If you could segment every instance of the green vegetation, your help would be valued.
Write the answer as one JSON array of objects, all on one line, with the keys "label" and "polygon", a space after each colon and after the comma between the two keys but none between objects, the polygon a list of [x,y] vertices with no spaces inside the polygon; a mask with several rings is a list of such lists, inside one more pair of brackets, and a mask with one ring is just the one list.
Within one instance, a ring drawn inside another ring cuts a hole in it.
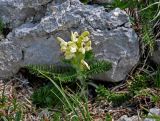
[{"label": "green vegetation", "polygon": [[150,119],[155,119],[156,121],[160,121],[160,116],[153,114],[149,116],[146,117]]},{"label": "green vegetation", "polygon": [[97,93],[99,98],[101,99],[101,98],[105,99],[109,102],[112,102],[112,104],[118,106],[124,104],[128,102],[134,103],[133,101],[134,99],[143,97],[145,101],[145,98],[150,99],[151,103],[153,103],[155,105],[159,104],[160,100],[159,95],[159,91],[155,91],[154,89],[159,90],[159,72],[158,72],[154,75],[147,75],[146,73],[140,74],[135,75],[134,79],[130,81],[129,80],[126,86],[127,90],[128,91],[123,92],[119,91],[117,92],[110,90],[112,89],[107,89],[107,88],[101,85],[99,86],[98,87],[96,90]]},{"label": "green vegetation", "polygon": [[4,93],[5,87],[4,89],[1,96],[0,97],[0,120],[3,121],[18,121],[22,120],[22,112],[23,114],[22,110],[23,106],[19,103],[17,101],[15,98],[11,99],[4,95],[5,91]]},{"label": "green vegetation", "polygon": [[81,2],[87,4],[89,1],[90,0],[80,0]]},{"label": "green vegetation", "polygon": [[112,121],[112,116],[108,113],[107,112],[105,119],[105,121]]},{"label": "green vegetation", "polygon": [[2,34],[3,33],[4,25],[2,20],[0,18],[0,34]]},{"label": "green vegetation", "polygon": [[160,68],[158,67],[157,71],[154,77],[154,83],[155,87],[160,88]]},{"label": "green vegetation", "polygon": [[[61,94],[60,94],[58,90],[55,89],[57,88],[53,88],[53,84],[51,87],[51,85],[47,85],[45,86],[40,88],[34,92],[31,98],[32,98],[33,104],[34,104],[38,107],[42,107],[43,108],[47,107],[52,108],[52,107],[57,105],[61,105],[61,102],[59,100],[60,97],[62,101],[63,99],[63,98]],[[54,93],[51,92],[53,91]],[[58,94],[58,98],[57,96]]]},{"label": "green vegetation", "polygon": [[96,90],[97,94],[101,97],[103,97],[110,102],[111,102],[115,105],[119,105],[123,103],[130,98],[130,97],[128,93],[116,93],[111,91],[107,89],[103,86],[99,86]]},{"label": "green vegetation", "polygon": [[129,90],[134,93],[137,91],[139,91],[148,87],[149,86],[150,86],[148,82],[146,81],[150,80],[149,76],[146,74],[137,74],[133,80],[132,81],[129,87]]}]

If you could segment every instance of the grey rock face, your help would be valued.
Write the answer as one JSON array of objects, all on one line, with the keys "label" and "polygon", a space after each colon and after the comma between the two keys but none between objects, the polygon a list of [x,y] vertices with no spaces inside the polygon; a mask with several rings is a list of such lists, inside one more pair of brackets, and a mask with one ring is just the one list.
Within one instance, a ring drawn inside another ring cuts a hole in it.
[{"label": "grey rock face", "polygon": [[[94,51],[98,59],[103,59],[112,62],[113,69],[105,74],[103,74],[98,78],[107,81],[119,81],[123,80],[139,60],[139,45],[137,36],[133,30],[130,26],[129,19],[126,13],[118,8],[110,12],[105,12],[104,7],[99,7],[84,5],[77,0],[37,0],[37,2],[22,0],[17,4],[16,0],[13,1],[9,0],[8,1],[0,0],[0,7],[2,5],[8,9],[8,13],[4,13],[0,11],[1,16],[3,13],[4,20],[6,23],[10,20],[10,26],[13,30],[8,34],[7,39],[19,47],[18,51],[12,54],[22,55],[20,56],[22,57],[14,59],[18,62],[16,63],[18,69],[26,64],[49,64],[56,63],[60,61],[60,56],[59,47],[56,40],[58,36],[65,39],[65,40],[69,40],[71,31],[84,32],[82,31],[86,30],[90,31]],[[10,9],[10,6],[14,7],[14,9],[20,12],[25,7],[24,15],[27,21],[22,21],[21,16],[14,13],[14,10]],[[18,71],[14,68],[9,68],[12,73]],[[36,14],[28,16],[28,14],[33,14],[33,11],[28,12],[32,8]],[[40,17],[35,21],[35,15]],[[44,10],[42,15],[39,11]],[[12,60],[8,63],[13,65]],[[8,72],[3,75],[7,76]],[[43,9],[39,8],[40,5]],[[0,72],[0,77],[2,76]]]},{"label": "grey rock face", "polygon": [[0,0],[0,15],[2,20],[7,24],[9,28],[14,28],[28,21],[29,22],[38,21],[44,14],[46,8],[45,6],[52,0]]},{"label": "grey rock face", "polygon": [[21,66],[20,61],[22,59],[22,55],[20,47],[16,45],[17,44],[11,41],[7,41],[7,40],[3,42],[0,42],[0,76],[1,78],[5,78],[6,76],[14,74],[18,71]]}]

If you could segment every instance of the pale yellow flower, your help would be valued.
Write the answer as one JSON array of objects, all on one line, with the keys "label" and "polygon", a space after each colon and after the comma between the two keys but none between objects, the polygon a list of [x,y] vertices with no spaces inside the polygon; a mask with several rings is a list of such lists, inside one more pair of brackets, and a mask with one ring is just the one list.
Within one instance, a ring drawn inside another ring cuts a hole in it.
[{"label": "pale yellow flower", "polygon": [[85,45],[85,50],[88,51],[92,50],[91,43],[91,41],[88,41]]},{"label": "pale yellow flower", "polygon": [[61,46],[61,51],[64,52],[67,50],[67,46]]},{"label": "pale yellow flower", "polygon": [[90,40],[88,36],[86,36],[83,40],[84,42],[88,42]]},{"label": "pale yellow flower", "polygon": [[78,36],[79,36],[77,32],[73,32],[75,33],[71,32],[71,41],[76,42],[78,41]]},{"label": "pale yellow flower", "polygon": [[76,56],[73,54],[66,54],[65,57],[66,60],[69,60],[73,58],[74,57]]},{"label": "pale yellow flower", "polygon": [[[83,54],[84,57],[86,51],[88,51],[92,49],[91,46],[91,41],[88,36],[89,36],[89,32],[87,31],[84,32],[79,36],[77,32],[71,32],[71,41],[67,42],[62,39],[63,38],[57,37],[58,42],[59,40],[61,51],[64,53],[65,59],[69,60],[67,59],[77,58],[75,57],[79,58],[78,55],[79,57],[79,53]],[[79,61],[82,65],[83,66],[89,69],[90,69],[89,65],[83,60],[80,59]]]},{"label": "pale yellow flower", "polygon": [[89,31],[85,31],[80,35],[84,37],[90,36],[88,35],[90,34]]},{"label": "pale yellow flower", "polygon": [[61,48],[62,46],[66,46],[67,48],[67,42],[61,42],[60,44]]},{"label": "pale yellow flower", "polygon": [[65,55],[65,59],[68,60],[73,58],[74,56],[75,58],[75,54],[70,52],[71,51],[66,51],[64,55]]},{"label": "pale yellow flower", "polygon": [[77,48],[72,46],[71,48],[70,46],[70,51],[71,53],[75,53],[77,50]]},{"label": "pale yellow flower", "polygon": [[65,42],[62,38],[58,37],[57,38],[57,39],[60,43],[61,51],[64,52],[66,51],[67,47],[67,42]]},{"label": "pale yellow flower", "polygon": [[79,47],[79,52],[83,54],[85,54],[85,48],[81,47],[80,49]]},{"label": "pale yellow flower", "polygon": [[90,70],[90,66],[88,65],[86,61],[82,60],[81,61],[82,66],[86,67],[89,71]]},{"label": "pale yellow flower", "polygon": [[57,40],[58,40],[60,44],[64,42],[65,42],[62,38],[58,37],[57,36]]},{"label": "pale yellow flower", "polygon": [[69,49],[71,53],[75,53],[76,52],[78,48],[75,42],[69,41],[67,45],[68,45],[68,49]]}]

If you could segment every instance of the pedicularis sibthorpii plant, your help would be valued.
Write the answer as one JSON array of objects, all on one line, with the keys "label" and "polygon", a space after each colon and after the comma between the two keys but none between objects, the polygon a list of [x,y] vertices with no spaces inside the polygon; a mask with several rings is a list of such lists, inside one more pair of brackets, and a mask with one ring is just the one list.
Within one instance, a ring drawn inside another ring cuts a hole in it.
[{"label": "pedicularis sibthorpii plant", "polygon": [[[96,60],[92,51],[90,36],[90,32],[86,31],[79,35],[77,32],[71,32],[71,38],[68,42],[59,37],[57,37],[58,42],[60,46],[60,49],[63,54],[64,58],[65,61],[61,61],[63,62],[67,62],[65,64],[55,65],[33,65],[27,66],[31,73],[38,76],[46,79],[52,82],[53,84],[53,88],[56,88],[56,92],[52,89],[49,93],[52,92],[53,94],[52,96],[48,95],[48,91],[47,92],[43,90],[36,93],[32,97],[35,103],[39,105],[39,106],[48,103],[46,100],[41,100],[40,98],[46,99],[44,94],[46,94],[51,98],[56,98],[61,101],[64,106],[67,113],[73,112],[73,114],[76,119],[74,119],[75,121],[82,120],[87,121],[91,121],[91,119],[90,115],[88,111],[87,102],[86,92],[87,90],[87,86],[93,77],[93,75],[104,72],[108,71],[111,67],[111,63],[101,60]],[[77,84],[78,91],[74,89],[74,94],[72,91],[68,91],[63,87],[63,83],[67,84],[68,82],[72,83]],[[81,97],[83,97],[84,104],[87,104],[84,106],[82,102]],[[78,96],[74,96],[76,95],[80,96],[78,98],[74,98]],[[57,92],[58,90],[59,92],[58,94]],[[78,109],[79,111],[77,111],[77,107]],[[37,94],[40,93],[42,94]]]},{"label": "pedicularis sibthorpii plant", "polygon": [[46,75],[56,82],[61,83],[73,82],[74,83],[80,82],[83,91],[86,86],[86,82],[92,78],[93,78],[93,74],[101,73],[107,71],[111,68],[111,64],[110,63],[103,60],[96,60],[92,51],[91,43],[90,34],[88,31],[84,31],[83,33],[79,35],[77,32],[71,32],[71,38],[68,42],[59,37],[57,37],[58,42],[60,46],[60,49],[64,56],[64,59],[66,63],[66,65],[63,64],[58,66],[52,65],[46,66],[48,65],[31,65],[29,66],[29,70],[33,73],[39,76],[44,77],[42,74]]}]

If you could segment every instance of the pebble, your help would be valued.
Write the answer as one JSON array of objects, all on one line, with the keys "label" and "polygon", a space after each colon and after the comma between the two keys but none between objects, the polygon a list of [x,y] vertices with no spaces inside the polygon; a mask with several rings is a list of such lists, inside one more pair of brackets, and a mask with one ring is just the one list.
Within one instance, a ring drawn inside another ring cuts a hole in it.
[{"label": "pebble", "polygon": [[148,115],[150,116],[154,114],[155,115],[159,116],[159,120],[157,119],[149,118],[145,118],[144,121],[160,121],[160,109],[156,108],[151,108],[149,111]]},{"label": "pebble", "polygon": [[141,121],[143,120],[139,117],[135,115],[136,116],[129,117],[126,115],[124,115],[120,117],[121,118],[116,121]]}]

